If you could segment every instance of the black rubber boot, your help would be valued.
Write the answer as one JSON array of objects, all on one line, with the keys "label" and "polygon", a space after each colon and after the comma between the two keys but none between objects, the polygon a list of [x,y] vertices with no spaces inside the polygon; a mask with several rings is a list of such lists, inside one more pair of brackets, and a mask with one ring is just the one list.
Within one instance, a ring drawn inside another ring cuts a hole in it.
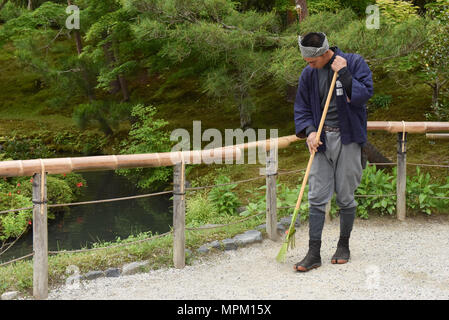
[{"label": "black rubber boot", "polygon": [[321,244],[321,240],[309,240],[309,249],[304,259],[294,265],[294,270],[297,271],[302,272],[306,272],[312,269],[317,268],[321,266],[321,259],[320,252]]},{"label": "black rubber boot", "polygon": [[337,249],[331,260],[332,265],[333,264],[343,264],[348,262],[350,257],[349,242],[349,237],[344,237],[340,236],[337,246]]}]

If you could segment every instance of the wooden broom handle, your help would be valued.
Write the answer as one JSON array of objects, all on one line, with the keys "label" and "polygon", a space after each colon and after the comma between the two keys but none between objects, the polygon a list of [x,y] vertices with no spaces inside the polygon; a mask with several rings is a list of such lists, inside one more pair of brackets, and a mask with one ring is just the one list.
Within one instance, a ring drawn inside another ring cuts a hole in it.
[{"label": "wooden broom handle", "polygon": [[[316,136],[316,144],[319,141],[323,127],[324,127],[324,123],[332,96],[334,89],[337,77],[337,72],[334,72],[334,73],[329,91],[324,109],[322,115],[319,126]],[[295,211],[299,210],[301,203],[301,202],[310,171],[313,160],[315,155],[315,151],[312,151],[307,167],[305,175],[303,181],[295,208]]]}]

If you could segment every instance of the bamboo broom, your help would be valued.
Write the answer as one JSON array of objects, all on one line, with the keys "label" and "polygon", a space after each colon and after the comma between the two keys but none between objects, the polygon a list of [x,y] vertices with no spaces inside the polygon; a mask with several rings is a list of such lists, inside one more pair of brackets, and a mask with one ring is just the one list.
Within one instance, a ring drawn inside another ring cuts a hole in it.
[{"label": "bamboo broom", "polygon": [[[312,151],[308,163],[305,175],[302,184],[296,205],[292,216],[292,220],[283,244],[276,258],[277,262],[284,262],[289,245],[292,250],[295,246],[295,232],[296,234],[295,224],[296,218],[299,212],[301,202],[310,171],[313,160],[315,155],[315,151]],[[329,91],[324,109],[322,115],[319,126],[316,136],[316,144],[319,141],[324,124],[327,113],[334,89],[337,77],[337,72],[334,73]]]}]

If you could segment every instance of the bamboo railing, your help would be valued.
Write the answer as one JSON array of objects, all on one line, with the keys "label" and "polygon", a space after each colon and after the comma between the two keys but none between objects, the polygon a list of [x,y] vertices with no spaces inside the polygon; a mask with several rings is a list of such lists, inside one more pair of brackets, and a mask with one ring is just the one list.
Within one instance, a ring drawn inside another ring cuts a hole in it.
[{"label": "bamboo railing", "polygon": [[[276,225],[277,220],[276,201],[277,149],[287,148],[291,143],[301,140],[294,135],[207,150],[180,151],[163,153],[82,157],[4,161],[0,162],[0,177],[33,176],[33,247],[34,251],[33,274],[33,294],[36,299],[45,299],[48,295],[48,249],[46,175],[88,171],[111,170],[126,168],[174,166],[174,186],[173,195],[174,209],[173,232],[174,236],[173,253],[175,268],[182,268],[185,264],[185,171],[185,164],[201,163],[207,159],[209,164],[214,160],[232,159],[236,160],[242,158],[242,150],[249,150],[255,148],[261,148],[267,154],[267,161],[265,170],[267,189],[266,229],[269,238],[274,240],[278,237]],[[397,216],[398,220],[404,220],[406,215],[406,149],[407,133],[420,133],[449,131],[449,122],[392,122],[372,121],[367,124],[368,131],[384,131],[397,134]]]},{"label": "bamboo railing", "polygon": [[[172,166],[184,160],[185,164],[190,164],[200,162],[205,159],[212,160],[219,159],[223,159],[227,156],[239,158],[238,153],[244,150],[264,146],[268,152],[271,148],[271,143],[277,143],[278,148],[285,148],[293,142],[301,140],[294,135],[269,140],[257,141],[226,147],[200,151],[199,150],[189,151],[143,154],[98,156],[44,159],[22,160],[4,161],[0,162],[0,177],[25,176],[31,176],[35,173],[39,173],[44,169],[47,174],[60,174],[64,173],[106,170],[114,170],[123,168]],[[366,128],[370,131],[384,131],[392,133],[420,133],[449,131],[449,122],[417,122],[369,121]]]}]

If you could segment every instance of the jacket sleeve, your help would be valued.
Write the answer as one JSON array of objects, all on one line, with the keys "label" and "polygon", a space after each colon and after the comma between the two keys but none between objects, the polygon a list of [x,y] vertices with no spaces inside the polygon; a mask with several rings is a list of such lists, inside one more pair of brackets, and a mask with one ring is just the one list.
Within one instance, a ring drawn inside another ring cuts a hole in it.
[{"label": "jacket sleeve", "polygon": [[310,127],[314,127],[313,117],[310,100],[309,92],[309,88],[307,79],[307,74],[303,71],[299,79],[297,91],[294,106],[295,133],[297,137],[302,138],[306,138],[306,129]]},{"label": "jacket sleeve", "polygon": [[352,73],[351,103],[353,105],[358,106],[362,106],[366,104],[368,100],[372,97],[373,93],[373,86],[372,73],[367,64],[361,56],[358,56],[355,62],[355,68]]}]

